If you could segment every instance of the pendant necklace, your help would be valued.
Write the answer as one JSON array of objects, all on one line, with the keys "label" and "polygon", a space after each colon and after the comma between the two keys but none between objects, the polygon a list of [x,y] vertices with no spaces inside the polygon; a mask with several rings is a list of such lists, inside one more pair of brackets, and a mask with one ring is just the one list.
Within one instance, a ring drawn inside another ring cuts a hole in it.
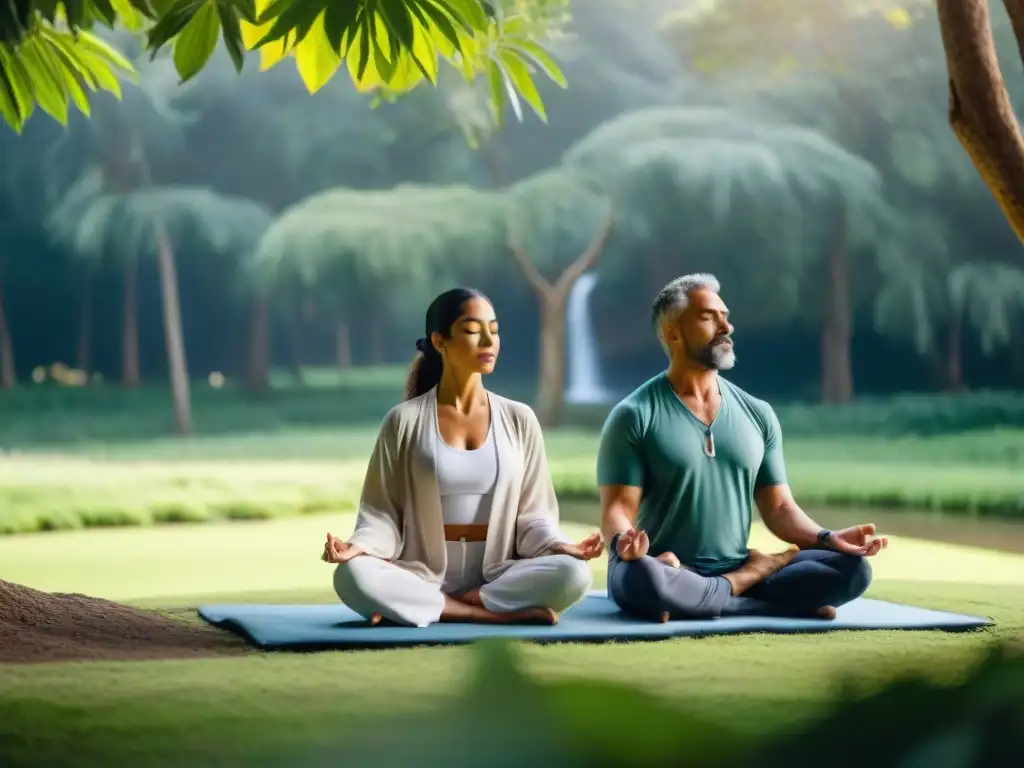
[{"label": "pendant necklace", "polygon": [[706,426],[706,433],[704,443],[704,449],[705,455],[711,458],[714,458],[716,454],[714,437],[710,425]]}]

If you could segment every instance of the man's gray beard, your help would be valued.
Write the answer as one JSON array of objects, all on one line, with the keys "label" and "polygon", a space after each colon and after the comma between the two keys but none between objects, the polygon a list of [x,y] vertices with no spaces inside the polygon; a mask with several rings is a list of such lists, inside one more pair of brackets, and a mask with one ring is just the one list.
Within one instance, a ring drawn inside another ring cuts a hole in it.
[{"label": "man's gray beard", "polygon": [[736,362],[736,358],[734,348],[721,344],[709,345],[697,351],[687,348],[687,356],[692,360],[699,363],[710,370],[729,370],[733,368]]}]

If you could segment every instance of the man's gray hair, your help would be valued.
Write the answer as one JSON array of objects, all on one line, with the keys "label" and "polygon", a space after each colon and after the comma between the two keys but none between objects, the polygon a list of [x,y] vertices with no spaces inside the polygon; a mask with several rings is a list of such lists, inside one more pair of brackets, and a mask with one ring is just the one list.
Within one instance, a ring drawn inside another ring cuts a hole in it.
[{"label": "man's gray hair", "polygon": [[717,278],[709,273],[693,273],[676,278],[663,287],[654,300],[652,307],[651,319],[659,339],[664,347],[665,342],[662,326],[665,321],[675,317],[687,307],[690,293],[697,290],[708,290],[714,293],[720,293],[720,284]]}]

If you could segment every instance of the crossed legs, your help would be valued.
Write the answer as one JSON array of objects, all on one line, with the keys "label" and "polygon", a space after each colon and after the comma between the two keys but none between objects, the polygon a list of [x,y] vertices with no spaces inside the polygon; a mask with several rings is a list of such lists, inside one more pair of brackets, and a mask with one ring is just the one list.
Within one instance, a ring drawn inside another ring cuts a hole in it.
[{"label": "crossed legs", "polygon": [[719,576],[706,577],[684,568],[676,569],[650,556],[624,563],[614,552],[610,557],[608,574],[608,593],[623,611],[641,617],[656,619],[706,619],[732,615],[815,616],[830,618],[835,614],[829,610],[860,597],[867,589],[871,580],[871,568],[867,559],[824,550],[799,551],[774,572],[737,589],[735,577]]},{"label": "crossed legs", "polygon": [[398,624],[424,627],[436,622],[517,623],[555,623],[558,614],[582,599],[591,588],[592,576],[587,563],[564,554],[517,560],[497,579],[458,597],[445,594],[438,585],[430,584],[414,574],[386,561],[361,555],[337,567],[334,577],[334,589],[343,603],[362,616],[371,620],[376,616]]}]

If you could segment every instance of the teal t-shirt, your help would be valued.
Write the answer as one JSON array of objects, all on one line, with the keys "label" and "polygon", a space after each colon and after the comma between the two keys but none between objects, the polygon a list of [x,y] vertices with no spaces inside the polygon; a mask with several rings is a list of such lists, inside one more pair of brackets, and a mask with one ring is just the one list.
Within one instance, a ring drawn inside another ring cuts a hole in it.
[{"label": "teal t-shirt", "polygon": [[650,535],[650,556],[672,551],[683,564],[705,575],[720,575],[736,568],[747,559],[754,492],[762,487],[787,483],[780,426],[772,407],[719,377],[722,404],[710,427],[714,440],[715,456],[706,455],[705,442],[709,428],[696,417],[673,390],[664,372],[642,385],[612,409],[601,433],[596,475],[600,485],[627,485],[644,489],[636,526]]}]

